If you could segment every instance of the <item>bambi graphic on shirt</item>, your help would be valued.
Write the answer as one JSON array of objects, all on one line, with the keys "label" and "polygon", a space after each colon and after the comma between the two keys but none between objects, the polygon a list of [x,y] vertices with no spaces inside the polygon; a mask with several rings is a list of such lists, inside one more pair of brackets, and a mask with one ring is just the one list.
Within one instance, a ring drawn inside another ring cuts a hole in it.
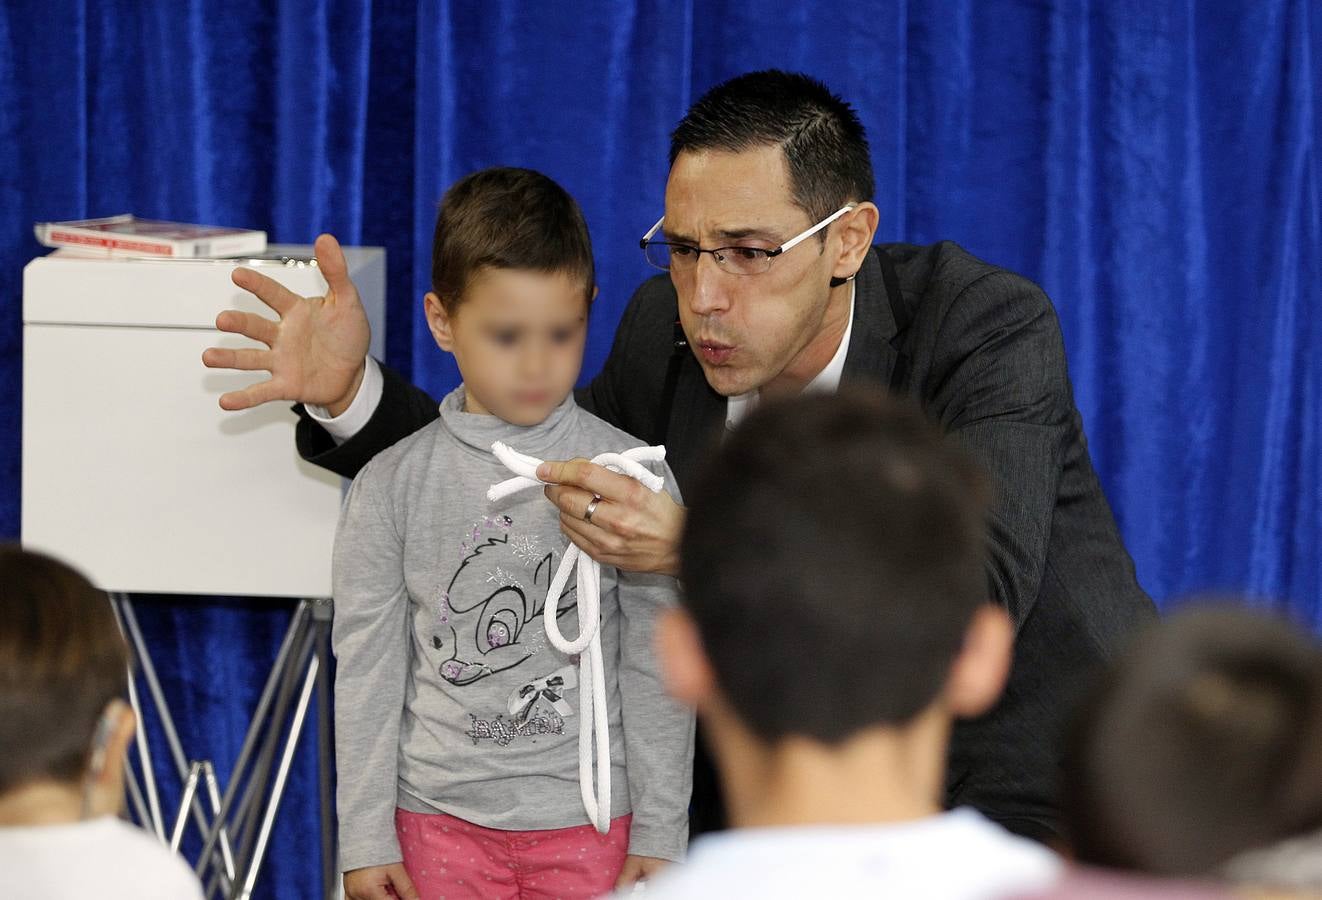
[{"label": "bambi graphic on shirt", "polygon": [[[472,740],[490,739],[502,747],[523,734],[563,733],[563,719],[573,713],[565,694],[577,686],[577,669],[565,664],[549,649],[542,622],[546,594],[555,569],[556,551],[543,548],[537,538],[520,532],[508,515],[486,517],[470,529],[460,549],[460,564],[443,589],[438,588],[436,629],[431,644],[439,654],[438,674],[453,686],[463,687],[520,665],[540,654],[556,668],[533,676],[510,692],[507,709],[493,717],[472,716]],[[575,588],[567,586],[560,597],[557,619],[576,607]]]}]

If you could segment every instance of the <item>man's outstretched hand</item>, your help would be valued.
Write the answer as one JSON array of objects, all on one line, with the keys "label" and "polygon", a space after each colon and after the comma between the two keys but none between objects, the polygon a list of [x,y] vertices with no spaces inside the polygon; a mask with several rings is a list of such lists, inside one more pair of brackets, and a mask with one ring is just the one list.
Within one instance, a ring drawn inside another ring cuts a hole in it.
[{"label": "man's outstretched hand", "polygon": [[206,367],[270,372],[270,378],[238,391],[222,394],[219,405],[226,410],[243,410],[274,400],[310,403],[326,406],[332,415],[339,415],[351,403],[359,388],[370,343],[370,327],[338,241],[327,233],[316,238],[315,253],[321,273],[329,286],[325,296],[305,298],[295,294],[272,279],[249,269],[237,268],[231,277],[236,285],[257,297],[280,317],[278,322],[257,314],[228,309],[217,316],[216,327],[221,331],[242,335],[265,344],[268,349],[230,349],[215,347],[205,350],[201,359]]}]

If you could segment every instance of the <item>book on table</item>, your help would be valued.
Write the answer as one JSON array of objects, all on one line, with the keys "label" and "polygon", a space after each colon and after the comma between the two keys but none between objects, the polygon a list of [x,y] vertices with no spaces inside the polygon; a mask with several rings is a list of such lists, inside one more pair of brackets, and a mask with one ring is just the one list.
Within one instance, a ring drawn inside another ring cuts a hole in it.
[{"label": "book on table", "polygon": [[267,245],[266,232],[257,230],[143,219],[130,214],[77,221],[35,223],[34,230],[38,241],[48,247],[65,247],[114,256],[158,256],[184,258],[240,256],[264,252]]}]

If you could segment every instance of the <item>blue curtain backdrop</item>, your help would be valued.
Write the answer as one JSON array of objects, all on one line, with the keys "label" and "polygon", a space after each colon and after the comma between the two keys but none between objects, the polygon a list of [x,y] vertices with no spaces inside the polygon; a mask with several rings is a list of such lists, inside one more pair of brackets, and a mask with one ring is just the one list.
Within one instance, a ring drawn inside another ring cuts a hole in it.
[{"label": "blue curtain backdrop", "polygon": [[[314,0],[155,3],[8,0],[0,10],[0,537],[18,537],[22,265],[41,250],[31,238],[32,221],[119,213],[259,227],[281,242],[308,242],[322,230],[390,252],[388,362],[438,394],[455,383],[455,369],[433,346],[420,318],[435,205],[447,184],[475,168],[501,163],[537,167],[560,181],[583,203],[596,243],[602,295],[594,311],[585,377],[598,370],[629,292],[648,273],[634,242],[661,213],[668,131],[702,90],[739,71],[772,66],[814,72],[855,104],[871,135],[884,240],[952,240],[1043,283],[1059,309],[1077,395],[1099,471],[1145,586],[1162,603],[1196,590],[1244,591],[1322,628],[1322,302],[1321,166],[1322,13],[1311,0],[1203,4],[1194,0],[815,2],[562,3]],[[155,598],[141,612],[193,754],[231,761],[288,610],[238,601],[184,602]],[[266,895],[301,896],[317,881],[311,755],[303,755],[273,853]]]}]

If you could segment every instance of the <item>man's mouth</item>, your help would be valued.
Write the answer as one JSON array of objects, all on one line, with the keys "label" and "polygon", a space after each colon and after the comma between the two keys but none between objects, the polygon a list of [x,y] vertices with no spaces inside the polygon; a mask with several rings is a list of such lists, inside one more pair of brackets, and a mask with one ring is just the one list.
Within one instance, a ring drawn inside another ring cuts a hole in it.
[{"label": "man's mouth", "polygon": [[696,348],[699,355],[703,360],[712,365],[721,365],[726,363],[735,352],[736,347],[720,342],[703,340],[696,343]]}]

